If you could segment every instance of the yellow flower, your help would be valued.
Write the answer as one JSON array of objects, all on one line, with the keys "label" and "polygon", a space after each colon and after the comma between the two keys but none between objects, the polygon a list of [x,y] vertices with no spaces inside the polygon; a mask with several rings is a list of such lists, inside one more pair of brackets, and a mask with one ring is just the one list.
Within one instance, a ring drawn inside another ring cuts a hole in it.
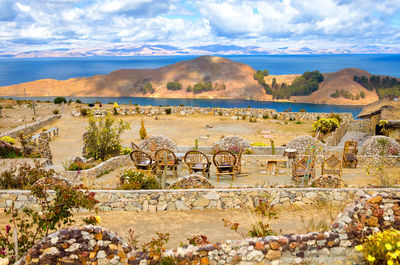
[{"label": "yellow flower", "polygon": [[387,265],[393,265],[394,264],[393,260],[389,259],[391,260],[388,260]]},{"label": "yellow flower", "polygon": [[363,249],[363,245],[357,245],[356,247],[355,245],[355,249],[358,251],[362,251]]},{"label": "yellow flower", "polygon": [[400,249],[400,242],[398,242],[396,243],[397,247],[399,247]]},{"label": "yellow flower", "polygon": [[118,108],[120,106],[116,103],[118,102],[115,102],[113,107],[116,108]]},{"label": "yellow flower", "polygon": [[367,258],[368,261],[373,262],[375,261],[375,257],[374,257],[370,255],[368,255]]},{"label": "yellow flower", "polygon": [[388,243],[386,243],[385,246],[386,249],[390,251],[391,249],[392,251],[392,245],[391,245]]},{"label": "yellow flower", "polygon": [[95,216],[95,219],[98,224],[101,223],[101,217],[99,216]]}]

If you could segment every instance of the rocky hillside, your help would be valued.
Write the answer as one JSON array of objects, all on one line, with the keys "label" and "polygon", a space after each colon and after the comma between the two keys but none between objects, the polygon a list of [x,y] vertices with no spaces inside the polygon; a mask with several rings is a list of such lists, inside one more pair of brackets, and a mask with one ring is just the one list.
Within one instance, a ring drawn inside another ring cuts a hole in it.
[{"label": "rocky hillside", "polygon": [[[246,64],[238,63],[225,58],[212,56],[202,56],[195,59],[181,62],[156,69],[123,69],[115,71],[105,75],[100,75],[84,78],[74,78],[63,81],[47,79],[24,83],[0,88],[0,94],[10,96],[22,96],[24,87],[28,95],[33,96],[101,96],[106,97],[113,96],[117,97],[130,96],[162,97],[185,98],[199,97],[206,98],[244,98],[263,99],[265,94],[263,88],[253,79],[254,69]],[[179,82],[183,87],[178,90],[167,90],[167,82]],[[193,88],[196,84],[200,84],[198,87],[207,91],[195,93],[192,91],[186,92],[189,85]]]},{"label": "rocky hillside", "polygon": [[[156,69],[121,69],[105,75],[99,75],[83,78],[74,78],[62,81],[50,79],[46,79],[3,87],[0,87],[0,96],[22,96],[25,88],[27,96],[82,96],[110,97],[135,96],[177,98],[245,98],[261,100],[273,100],[272,96],[266,94],[264,89],[253,77],[255,70],[248,65],[232,61],[223,57],[209,56],[202,56],[195,59],[184,61]],[[323,74],[324,80],[319,85],[319,89],[308,96],[293,96],[288,100],[297,102],[334,104],[341,105],[364,105],[379,100],[375,91],[370,91],[353,80],[354,75],[370,77],[369,73],[360,69],[348,68],[336,72]],[[284,83],[289,86],[298,75],[285,75],[275,76],[265,76],[266,83],[272,86],[272,81],[275,77],[277,85]],[[335,92],[337,96],[332,96]]]}]

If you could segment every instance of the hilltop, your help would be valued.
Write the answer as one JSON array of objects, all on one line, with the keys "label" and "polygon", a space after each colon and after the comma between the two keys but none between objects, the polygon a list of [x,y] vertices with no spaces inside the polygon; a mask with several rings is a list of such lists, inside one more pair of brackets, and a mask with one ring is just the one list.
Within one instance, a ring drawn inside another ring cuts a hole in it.
[{"label": "hilltop", "polygon": [[[257,71],[248,65],[232,61],[223,57],[211,56],[201,56],[192,60],[183,61],[156,69],[120,69],[104,75],[96,75],[91,77],[75,78],[64,80],[45,79],[8,86],[0,87],[0,95],[5,96],[21,96],[25,90],[29,96],[69,96],[82,97],[86,96],[107,97],[147,97],[170,98],[244,98],[260,100],[273,100],[273,96],[266,94],[264,87],[252,77]],[[368,78],[373,75],[363,70],[354,68],[348,68],[332,73],[323,73],[323,81],[319,83],[318,89],[307,96],[291,96],[288,100],[296,102],[309,103],[319,103],[343,105],[366,105],[379,99],[375,90],[369,90],[358,82],[354,81],[354,76],[364,76]],[[283,90],[301,75],[269,75],[264,78],[266,84],[272,87],[272,79],[280,86],[285,83]]]}]

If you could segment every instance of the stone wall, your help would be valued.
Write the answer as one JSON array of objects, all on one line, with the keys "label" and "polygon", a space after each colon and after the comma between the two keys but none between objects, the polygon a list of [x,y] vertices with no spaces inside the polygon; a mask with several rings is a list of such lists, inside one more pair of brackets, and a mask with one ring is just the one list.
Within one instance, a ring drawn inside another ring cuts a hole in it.
[{"label": "stone wall", "polygon": [[[130,211],[134,212],[138,211],[145,212],[184,210],[223,209],[236,209],[255,205],[261,199],[268,195],[273,204],[286,206],[293,205],[302,206],[322,201],[328,201],[339,204],[347,203],[355,198],[359,198],[373,192],[385,192],[392,195],[400,196],[400,189],[356,189],[350,188],[334,189],[312,188],[245,188],[241,189],[203,189],[181,190],[137,190],[132,191],[122,190],[103,190],[95,191],[95,197],[99,202],[98,206],[100,210],[107,211]],[[15,207],[20,208],[27,206],[34,206],[36,203],[35,199],[30,195],[30,191],[24,191],[2,190],[0,193],[0,208],[9,207],[14,200],[15,202]]]},{"label": "stone wall", "polygon": [[117,168],[129,165],[133,165],[129,155],[123,155],[125,156],[120,156],[109,159],[92,168],[86,170],[74,171],[58,171],[57,174],[61,177],[74,181],[78,181],[88,177],[95,178],[99,177],[112,171]]},{"label": "stone wall", "polygon": [[52,116],[48,116],[41,118],[34,122],[26,125],[22,125],[4,133],[0,134],[0,138],[4,136],[9,136],[15,138],[17,137],[20,132],[24,133],[25,135],[29,135],[52,123],[56,120],[62,117],[60,116],[62,115],[50,115]]},{"label": "stone wall", "polygon": [[[196,246],[190,245],[167,251],[162,255],[175,258],[177,264],[249,264],[270,262],[272,264],[297,264],[301,263],[312,264],[347,264],[351,255],[354,254],[354,246],[360,243],[361,239],[370,234],[392,227],[398,229],[400,225],[400,199],[391,194],[384,193],[363,196],[347,207],[345,211],[337,217],[330,230],[326,232],[314,232],[306,234],[287,234],[280,236],[269,236],[262,238],[254,238],[237,241],[228,240],[224,243],[219,243]],[[121,239],[111,232],[100,227],[82,226],[62,230],[48,236],[30,250],[17,264],[21,265],[34,264],[57,264],[59,257],[72,264],[160,264],[161,257],[156,253],[149,253],[132,249]],[[356,257],[349,261],[356,261]],[[106,263],[99,261],[106,259]]]},{"label": "stone wall", "polygon": [[348,127],[347,131],[352,132],[356,132],[371,133],[373,136],[375,133],[375,129],[370,120],[355,120],[353,121],[348,123]]},{"label": "stone wall", "polygon": [[[326,140],[326,145],[329,146],[336,146],[341,140],[348,130],[349,125],[348,127],[349,122],[345,121],[340,124],[340,125]],[[355,121],[351,121],[350,123],[354,122]]]},{"label": "stone wall", "polygon": [[[172,106],[168,107],[146,106],[122,106],[117,109],[120,115],[128,115],[143,114],[152,116],[155,115],[166,115],[165,109],[171,109],[171,113],[184,116],[196,114],[226,116],[230,116],[234,119],[245,116],[248,117],[256,117],[261,119],[266,116],[271,119],[275,118],[281,120],[292,120],[305,121],[309,120],[316,121],[319,116],[321,118],[328,117],[331,113],[319,113],[297,112],[278,112],[273,109],[242,108],[206,108],[187,106]],[[91,109],[94,115],[104,115],[112,110],[109,108],[101,107],[103,108]],[[345,120],[353,120],[353,117],[351,113],[338,113]],[[80,116],[80,111],[77,109],[72,111],[72,115],[76,116]]]}]

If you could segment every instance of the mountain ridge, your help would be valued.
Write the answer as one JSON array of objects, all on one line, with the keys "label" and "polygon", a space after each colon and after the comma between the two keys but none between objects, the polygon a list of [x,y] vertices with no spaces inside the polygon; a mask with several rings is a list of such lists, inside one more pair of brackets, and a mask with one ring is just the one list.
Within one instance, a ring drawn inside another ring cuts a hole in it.
[{"label": "mountain ridge", "polygon": [[[26,94],[33,97],[48,96],[70,96],[81,97],[85,96],[118,97],[143,97],[170,98],[216,98],[249,99],[269,101],[273,100],[272,96],[265,93],[264,89],[253,77],[256,70],[246,64],[235,62],[223,57],[211,56],[201,56],[194,59],[184,61],[154,69],[120,69],[104,75],[96,75],[89,77],[79,77],[66,80],[43,79],[9,86],[0,87],[0,95],[5,96],[20,96],[24,94],[24,89]],[[294,102],[342,105],[365,105],[379,100],[375,91],[370,91],[353,80],[353,75],[361,75],[370,76],[371,74],[361,69],[353,68],[346,68],[335,72],[323,74],[324,80],[320,85],[318,90],[307,96],[293,96],[289,99]],[[265,82],[271,86],[274,78],[278,84],[284,83],[290,85],[299,75],[271,75],[264,78]],[[342,97],[334,98],[330,96],[337,90],[344,90],[354,95],[363,93],[365,97],[354,100]],[[167,89],[168,82],[177,82],[181,85],[181,89],[173,90]]]}]

